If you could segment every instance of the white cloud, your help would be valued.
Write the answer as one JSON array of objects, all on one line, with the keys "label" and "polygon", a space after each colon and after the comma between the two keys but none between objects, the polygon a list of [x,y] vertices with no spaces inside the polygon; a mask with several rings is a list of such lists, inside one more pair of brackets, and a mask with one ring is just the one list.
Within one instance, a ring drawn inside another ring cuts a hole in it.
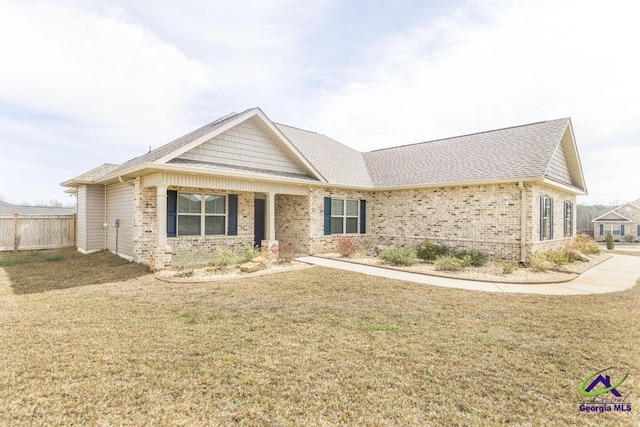
[{"label": "white cloud", "polygon": [[[358,86],[347,82],[340,91],[325,95],[318,105],[317,115],[309,122],[339,140],[363,150],[428,140],[548,119],[572,116],[580,151],[594,152],[618,135],[638,139],[637,121],[640,115],[638,76],[640,60],[634,53],[640,34],[631,2],[602,3],[593,1],[505,1],[469,3],[423,25],[408,28],[404,33],[381,41],[366,60],[350,72],[357,76]],[[608,197],[595,182],[604,178],[598,168],[587,174],[593,178],[588,184],[597,197]],[[621,149],[611,155],[617,168],[626,157]],[[640,181],[637,169],[622,167],[635,183]],[[627,186],[621,193],[629,194],[638,190]]]}]

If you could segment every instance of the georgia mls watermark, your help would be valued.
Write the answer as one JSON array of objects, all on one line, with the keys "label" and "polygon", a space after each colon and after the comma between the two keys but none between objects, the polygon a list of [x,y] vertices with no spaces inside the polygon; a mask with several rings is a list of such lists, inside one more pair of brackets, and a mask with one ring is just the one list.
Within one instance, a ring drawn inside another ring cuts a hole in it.
[{"label": "georgia mls watermark", "polygon": [[597,412],[601,413],[613,411],[614,412],[630,412],[632,409],[632,404],[628,401],[631,395],[631,391],[625,392],[618,389],[624,383],[628,376],[628,372],[618,382],[613,382],[610,375],[604,373],[614,368],[610,367],[596,372],[584,380],[580,385],[580,393],[589,399],[579,405],[580,412]]}]

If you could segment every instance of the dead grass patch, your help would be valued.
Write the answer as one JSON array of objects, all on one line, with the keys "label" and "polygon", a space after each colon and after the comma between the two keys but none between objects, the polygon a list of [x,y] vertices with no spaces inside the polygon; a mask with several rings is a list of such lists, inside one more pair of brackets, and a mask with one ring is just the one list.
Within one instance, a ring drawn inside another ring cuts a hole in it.
[{"label": "dead grass patch", "polygon": [[0,425],[44,424],[49,425],[230,425],[357,425],[634,425],[640,421],[636,407],[631,413],[580,414],[578,385],[587,375],[611,365],[630,374],[623,391],[638,390],[640,331],[633,322],[640,316],[640,286],[615,294],[564,297],[484,293],[433,287],[317,267],[293,272],[234,281],[187,285],[159,282],[149,274],[122,282],[19,295],[0,292]]},{"label": "dead grass patch", "polygon": [[82,254],[73,248],[64,248],[53,250],[27,251],[15,253],[0,253],[0,266],[9,278],[13,292],[17,294],[24,294],[96,284],[122,281],[141,276],[149,273],[148,269],[140,264],[132,263],[107,251],[102,251],[87,255]]}]

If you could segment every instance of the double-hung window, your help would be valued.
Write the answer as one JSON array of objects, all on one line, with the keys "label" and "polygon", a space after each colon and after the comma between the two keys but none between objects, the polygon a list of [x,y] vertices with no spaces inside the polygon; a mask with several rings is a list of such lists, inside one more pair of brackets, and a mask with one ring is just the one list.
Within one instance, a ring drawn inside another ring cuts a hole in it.
[{"label": "double-hung window", "polygon": [[573,235],[573,203],[569,201],[564,201],[564,237],[569,237]]},{"label": "double-hung window", "polygon": [[549,240],[553,239],[553,199],[548,196],[540,196],[540,240]]},{"label": "double-hung window", "polygon": [[177,235],[179,236],[225,235],[226,222],[226,196],[222,195],[212,195],[192,193],[185,193],[179,192],[177,196]]},{"label": "double-hung window", "polygon": [[620,236],[621,234],[621,225],[619,224],[603,224],[603,232],[602,234],[606,236],[606,234],[610,232],[613,236]]},{"label": "double-hung window", "polygon": [[331,198],[331,234],[344,234],[359,233],[359,208],[360,204],[359,200],[343,199],[339,199]]}]

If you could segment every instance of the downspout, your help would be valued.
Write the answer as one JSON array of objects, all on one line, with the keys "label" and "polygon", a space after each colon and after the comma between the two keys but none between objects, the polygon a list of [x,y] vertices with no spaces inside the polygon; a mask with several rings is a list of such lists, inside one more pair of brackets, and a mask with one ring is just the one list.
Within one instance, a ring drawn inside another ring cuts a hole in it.
[{"label": "downspout", "polygon": [[526,260],[526,190],[524,185],[522,181],[517,183],[521,191],[521,232],[520,247],[521,251],[520,258],[520,264],[524,264]]}]

